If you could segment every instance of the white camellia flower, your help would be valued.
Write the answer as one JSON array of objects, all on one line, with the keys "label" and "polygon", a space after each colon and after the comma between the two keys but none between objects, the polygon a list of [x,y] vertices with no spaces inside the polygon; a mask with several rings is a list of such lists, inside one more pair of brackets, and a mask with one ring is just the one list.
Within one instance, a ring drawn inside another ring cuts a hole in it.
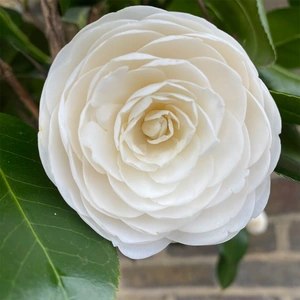
[{"label": "white camellia flower", "polygon": [[246,228],[250,234],[257,235],[259,235],[265,233],[267,229],[268,225],[268,219],[267,215],[264,210],[259,216],[250,220],[246,227]]},{"label": "white camellia flower", "polygon": [[45,169],[67,203],[99,234],[112,242],[125,255],[131,258],[145,258],[157,253],[174,241],[189,245],[207,245],[221,243],[231,238],[247,225],[250,219],[259,215],[267,204],[270,188],[270,175],[277,163],[280,152],[280,140],[281,122],[277,108],[266,87],[258,77],[257,71],[244,50],[233,38],[205,20],[185,13],[170,12],[147,6],[134,6],[107,15],[80,31],[68,45],[59,53],[52,66],[43,90],[40,108],[39,152]]}]

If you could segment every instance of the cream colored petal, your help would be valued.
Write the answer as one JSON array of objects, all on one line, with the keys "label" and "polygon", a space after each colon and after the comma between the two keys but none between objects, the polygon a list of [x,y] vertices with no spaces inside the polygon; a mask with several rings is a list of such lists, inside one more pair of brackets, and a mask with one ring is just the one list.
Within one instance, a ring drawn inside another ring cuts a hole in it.
[{"label": "cream colored petal", "polygon": [[[182,180],[174,191],[166,196],[153,199],[154,202],[162,205],[171,206],[178,206],[189,203],[195,199],[206,189],[209,182],[213,176],[213,159],[209,156],[204,158],[199,159],[196,166],[192,171],[189,177]],[[203,197],[201,201],[204,201],[207,205],[206,199],[208,198]]]},{"label": "cream colored petal", "polygon": [[[214,129],[213,125],[211,121],[207,115],[199,105],[198,108],[198,123],[196,129],[196,133],[198,136],[200,140],[201,144],[201,148],[200,155],[203,156],[214,153],[215,150],[219,147],[220,141]],[[222,116],[219,117],[222,118]]]},{"label": "cream colored petal", "polygon": [[270,138],[271,138],[270,134],[271,130],[269,121],[263,108],[251,94],[247,91],[248,98],[248,102],[245,122],[248,132],[250,139],[251,153],[251,157],[249,163],[249,167],[255,164],[262,155],[270,143]]},{"label": "cream colored petal", "polygon": [[105,171],[113,176],[118,180],[122,180],[117,162],[118,152],[114,143],[113,138],[113,131],[108,131],[102,128],[94,121],[90,121],[81,129],[80,134],[80,140],[82,147],[88,148],[91,152],[91,158],[94,164],[100,165]]},{"label": "cream colored petal", "polygon": [[49,126],[49,136],[48,153],[51,173],[53,174],[54,182],[63,198],[72,208],[76,210],[80,213],[80,204],[81,200],[80,196],[80,192],[74,180],[71,172],[69,163],[69,159],[62,143],[59,131],[58,120],[57,113],[58,115],[58,107],[51,116],[51,122]]},{"label": "cream colored petal", "polygon": [[271,178],[269,175],[255,190],[255,207],[253,213],[252,218],[256,218],[265,208],[269,199],[271,186]]},{"label": "cream colored petal", "polygon": [[158,184],[145,172],[138,171],[137,169],[133,168],[126,164],[119,158],[118,163],[120,171],[122,178],[131,190],[141,197],[148,198],[154,198],[163,196],[168,194],[172,192],[177,188],[177,184]]},{"label": "cream colored petal", "polygon": [[117,180],[113,177],[109,175],[108,174],[108,178],[113,189],[119,196],[122,200],[135,209],[136,209],[145,213],[150,213],[148,212],[156,211],[161,209],[166,208],[166,206],[155,203],[149,198],[140,197],[129,188],[126,183]]},{"label": "cream colored petal", "polygon": [[142,30],[153,31],[165,36],[167,35],[171,35],[175,34],[180,35],[194,32],[193,30],[188,28],[171,22],[156,19],[154,20],[144,20],[140,22],[134,21],[130,21],[122,25],[124,26],[119,26],[111,30],[108,30],[106,34],[100,35],[99,40],[98,38],[91,47],[88,53],[90,53],[98,46],[104,41],[108,39],[116,34],[132,30]]},{"label": "cream colored petal", "polygon": [[242,128],[234,116],[230,112],[226,110],[224,116],[223,123],[222,123],[218,138],[219,138],[220,142],[216,150],[213,154],[214,164],[214,176],[209,186],[212,186],[216,184],[225,179],[238,164],[242,156],[244,148],[244,137]]},{"label": "cream colored petal", "polygon": [[216,60],[208,58],[196,58],[189,61],[203,72],[208,79],[213,90],[215,92],[220,95],[223,100],[225,104],[226,109],[230,111],[241,124],[244,122],[246,112],[247,104],[247,99],[246,92],[242,84],[241,78],[239,74],[232,69],[227,65]]},{"label": "cream colored petal", "polygon": [[192,83],[184,81],[177,81],[177,84],[182,86],[188,90],[193,93],[195,101],[202,109],[208,117],[212,124],[214,128],[215,133],[218,134],[223,119],[224,109],[225,105],[223,99],[211,89],[201,87]]},{"label": "cream colored petal", "polygon": [[115,218],[128,217],[130,218],[135,217],[142,215],[142,212],[138,211],[129,206],[115,193],[110,184],[106,175],[100,174],[86,161],[84,161],[83,168],[83,177],[86,188],[89,194],[88,202],[97,210],[103,213]]},{"label": "cream colored petal", "polygon": [[168,79],[178,80],[182,80],[194,83],[203,87],[210,87],[210,84],[207,78],[202,71],[189,62],[184,60],[172,59],[158,59],[160,60],[155,60],[145,65],[144,67],[155,68],[160,70],[164,72],[164,73]]},{"label": "cream colored petal", "polygon": [[[166,220],[171,219],[178,219],[185,218],[193,216],[201,211],[216,195],[220,191],[221,183],[216,186],[209,188],[205,189],[202,193],[193,200],[186,204],[175,206],[168,206],[162,209],[149,212],[147,213],[152,217]],[[173,204],[176,205],[176,203]]]},{"label": "cream colored petal", "polygon": [[41,105],[41,112],[46,105],[51,113],[60,100],[67,81],[73,72],[80,64],[82,62],[88,51],[90,46],[103,34],[112,29],[127,23],[129,22],[124,20],[120,20],[113,23],[109,23],[99,27],[94,23],[86,27],[75,36],[69,44],[68,44],[59,52],[51,66],[44,88],[43,89]]},{"label": "cream colored petal", "polygon": [[244,124],[243,129],[243,135],[244,141],[243,150],[241,158],[235,168],[233,168],[229,175],[222,181],[219,183],[222,185],[220,190],[210,202],[207,206],[207,208],[212,207],[220,203],[225,200],[233,193],[239,193],[243,188],[247,188],[247,177],[250,172],[248,168],[248,164],[250,157],[250,142],[247,130]]},{"label": "cream colored petal", "polygon": [[196,165],[199,157],[200,151],[200,141],[198,137],[194,136],[188,145],[181,152],[177,154],[176,158],[167,166],[163,168],[161,168],[154,172],[149,173],[150,177],[157,183],[166,184],[177,182],[189,176],[193,169]]},{"label": "cream colored petal", "polygon": [[68,128],[68,136],[70,143],[76,154],[80,159],[82,156],[82,152],[78,138],[78,132],[80,115],[84,108],[86,104],[87,100],[87,96],[89,84],[94,77],[97,71],[92,71],[88,73],[87,72],[86,76],[82,77],[78,80],[75,83],[68,94],[65,104],[62,100],[60,106],[64,105],[64,116],[61,117],[66,119],[61,124],[64,128]]},{"label": "cream colored petal", "polygon": [[207,22],[202,22],[201,24],[201,19],[196,22],[194,20],[190,20],[189,18],[189,14],[182,13],[182,14],[175,12],[171,12],[165,13],[161,12],[161,13],[154,14],[146,18],[148,20],[153,20],[155,19],[169,21],[191,29],[197,32],[201,32],[210,33],[211,31],[209,27],[207,26]]},{"label": "cream colored petal", "polygon": [[115,35],[111,37],[103,42],[90,53],[86,57],[83,65],[80,72],[81,75],[97,67],[105,64],[114,58],[123,55],[130,53],[135,52],[142,47],[152,41],[163,36],[158,33],[150,31],[140,30],[132,30],[121,33]]},{"label": "cream colored petal", "polygon": [[85,204],[90,216],[97,225],[99,227],[106,232],[108,235],[113,236],[112,241],[116,242],[120,241],[127,244],[143,244],[148,242],[152,242],[164,238],[164,234],[159,235],[155,235],[145,234],[142,232],[135,230],[119,219],[113,218],[106,215],[97,210],[87,202],[85,200]]},{"label": "cream colored petal", "polygon": [[200,233],[188,233],[179,231],[179,230],[171,232],[168,236],[168,238],[175,242],[181,243],[186,245],[197,246],[212,245],[220,243],[232,237],[232,235],[229,236],[228,232],[222,227],[216,229],[212,231]]},{"label": "cream colored petal", "polygon": [[152,217],[147,214],[144,215],[136,218],[122,218],[123,222],[124,222],[131,227],[136,230],[140,232],[152,235],[158,235],[162,234],[166,236],[168,236],[169,232],[176,230],[185,224],[191,221],[196,217],[192,216],[187,218],[176,219],[162,220],[155,218]]},{"label": "cream colored petal", "polygon": [[269,174],[269,169],[271,158],[270,151],[266,150],[256,163],[249,168],[250,172],[248,178],[248,186],[249,192],[251,192],[257,188],[264,180],[264,179],[271,174]]},{"label": "cream colored petal", "polygon": [[227,199],[221,203],[211,208],[204,209],[194,221],[189,223],[179,229],[183,232],[194,233],[201,233],[211,231],[224,226],[233,218],[237,215],[243,206],[246,200],[247,196],[247,190],[243,190],[237,194],[233,194]]},{"label": "cream colored petal", "polygon": [[169,239],[165,238],[154,242],[143,244],[133,245],[122,243],[120,243],[116,244],[122,253],[126,256],[132,259],[143,259],[154,255],[160,252],[168,246],[171,242]]},{"label": "cream colored petal", "polygon": [[234,233],[238,232],[244,228],[247,224],[251,218],[252,216],[255,205],[255,198],[256,196],[254,191],[247,196],[246,200],[241,209],[235,217],[231,219],[227,226],[225,227],[227,228],[229,232]]},{"label": "cream colored petal", "polygon": [[[201,38],[203,42],[215,49],[225,60],[227,65],[234,70],[239,74],[242,80],[243,84],[246,89],[249,89],[250,85],[249,72],[255,68],[252,63],[248,56],[239,44],[235,40],[235,43],[230,43],[225,40],[221,39],[214,35],[208,34],[197,33],[195,34],[188,34],[188,36],[196,37]],[[258,76],[256,72],[255,79],[258,79]]]},{"label": "cream colored petal", "polygon": [[131,150],[127,142],[122,142],[120,145],[120,153],[122,161],[130,166],[135,168],[140,171],[147,172],[152,172],[156,171],[159,167],[155,165],[147,163],[144,162],[139,159],[138,159],[133,150],[135,150],[136,149]]},{"label": "cream colored petal", "polygon": [[170,35],[156,39],[142,47],[136,52],[142,53],[146,53],[160,58],[181,59],[188,60],[192,58],[199,57],[208,57],[212,58],[225,62],[223,58],[218,52],[208,45],[205,44],[200,38],[178,35]]}]

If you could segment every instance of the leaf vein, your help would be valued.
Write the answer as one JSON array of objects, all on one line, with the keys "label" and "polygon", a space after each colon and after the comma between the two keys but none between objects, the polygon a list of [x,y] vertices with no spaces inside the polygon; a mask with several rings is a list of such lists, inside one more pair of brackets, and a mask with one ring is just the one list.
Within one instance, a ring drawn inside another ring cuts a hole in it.
[{"label": "leaf vein", "polygon": [[68,298],[65,290],[63,286],[62,281],[50,257],[46,249],[43,245],[34,229],[31,224],[18,200],[6,178],[6,176],[2,170],[3,169],[0,169],[0,173],[7,188],[12,197],[15,201],[17,206],[22,214],[24,219],[27,223],[36,241],[39,245],[43,251],[52,269],[54,274],[58,281],[58,284],[62,291],[63,295],[66,300],[68,300]]},{"label": "leaf vein", "polygon": [[47,187],[43,186],[35,185],[31,183],[26,182],[19,180],[16,179],[11,177],[6,174],[3,173],[3,175],[4,175],[11,180],[15,182],[17,182],[27,185],[39,188],[46,189],[55,190],[56,192],[56,189],[52,187]]},{"label": "leaf vein", "polygon": [[99,243],[99,241],[91,238],[89,237],[88,237],[82,233],[78,232],[68,228],[64,228],[59,226],[55,226],[46,224],[32,223],[31,223],[32,225],[37,226],[53,228],[66,231],[69,231],[82,236],[89,240],[93,241],[97,243]]},{"label": "leaf vein", "polygon": [[19,197],[18,198],[18,199],[24,202],[26,202],[34,204],[38,204],[40,205],[49,207],[64,211],[65,212],[74,214],[78,214],[76,212],[72,210],[68,210],[60,207],[48,204],[40,202],[37,202],[26,199]]},{"label": "leaf vein", "polygon": [[15,287],[16,281],[19,276],[21,272],[23,267],[31,253],[36,244],[37,241],[34,241],[34,242],[30,248],[25,255],[23,260],[22,260],[18,269],[15,276],[11,282],[12,286],[8,295],[8,298],[10,298],[13,291]]},{"label": "leaf vein", "polygon": [[86,258],[84,258],[77,254],[72,254],[64,252],[51,249],[47,248],[46,249],[47,251],[52,252],[58,254],[64,255],[66,256],[79,258],[79,259],[90,262],[90,263],[98,265],[102,267],[110,262],[109,261],[109,260],[103,264],[102,264],[98,262],[92,261]]},{"label": "leaf vein", "polygon": [[13,233],[24,223],[24,219],[23,221],[12,229],[6,236],[3,240],[0,246],[0,250],[3,249],[4,246],[6,242]]},{"label": "leaf vein", "polygon": [[8,153],[13,155],[16,156],[23,158],[27,160],[33,161],[35,163],[41,164],[39,161],[23,156],[19,154],[17,154],[13,152],[2,149],[0,149],[0,151]]}]

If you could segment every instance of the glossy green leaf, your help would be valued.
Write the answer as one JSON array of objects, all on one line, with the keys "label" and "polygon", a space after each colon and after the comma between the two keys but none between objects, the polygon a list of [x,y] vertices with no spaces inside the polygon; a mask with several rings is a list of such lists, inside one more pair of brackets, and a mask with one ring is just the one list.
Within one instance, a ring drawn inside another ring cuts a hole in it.
[{"label": "glossy green leaf", "polygon": [[300,182],[300,134],[298,129],[293,125],[287,124],[283,124],[282,130],[282,134],[280,135],[282,147],[279,161],[275,170],[276,172],[285,176],[289,178]]},{"label": "glossy green leaf", "polygon": [[292,8],[287,8],[275,10],[267,14],[270,29],[272,36],[273,42],[275,46],[277,55],[277,59],[276,63],[284,67],[289,68],[300,68],[300,7],[294,7]]},{"label": "glossy green leaf", "polygon": [[83,7],[73,7],[68,9],[65,14],[62,18],[62,21],[70,23],[77,25],[79,29],[81,29],[87,25],[88,18],[91,8],[92,7],[81,6]]},{"label": "glossy green leaf", "polygon": [[181,0],[173,0],[167,7],[168,10],[171,11],[176,11],[189,13],[194,15],[203,17],[203,13],[198,2],[198,0],[183,1]]},{"label": "glossy green leaf", "polygon": [[16,118],[0,113],[0,211],[0,222],[1,226],[0,235],[1,246],[0,251],[0,281],[1,299],[59,300],[68,299],[113,300],[118,283],[119,267],[116,251],[110,243],[101,237],[82,221],[76,213],[62,199],[57,190],[46,176],[40,161],[37,149],[37,132]]},{"label": "glossy green leaf", "polygon": [[42,63],[50,63],[51,61],[49,57],[37,47],[33,44],[31,42],[24,32],[19,28],[10,16],[5,9],[0,7],[0,19],[1,37],[10,43],[15,47],[20,50],[26,53],[33,58]]},{"label": "glossy green leaf", "polygon": [[217,271],[218,279],[222,287],[225,288],[229,286],[234,280],[236,276],[238,269],[239,263],[247,251],[248,247],[248,234],[246,230],[242,230],[233,238],[225,243],[218,245],[219,255],[219,259],[217,267]]},{"label": "glossy green leaf", "polygon": [[268,87],[269,89],[277,91],[284,93],[289,94],[300,96],[300,76],[297,74],[277,65],[274,65],[269,68],[263,69],[259,69],[259,72],[260,76],[265,83]]},{"label": "glossy green leaf", "polygon": [[211,13],[214,22],[220,27],[238,40],[247,52],[251,59],[257,67],[268,66],[274,64],[276,56],[268,26],[262,0],[232,0],[228,1],[218,0],[203,0]]},{"label": "glossy green leaf", "polygon": [[283,122],[285,123],[296,124],[300,125],[300,97],[298,96],[282,93],[274,91],[270,91],[271,94],[275,101],[280,112],[281,117]]}]

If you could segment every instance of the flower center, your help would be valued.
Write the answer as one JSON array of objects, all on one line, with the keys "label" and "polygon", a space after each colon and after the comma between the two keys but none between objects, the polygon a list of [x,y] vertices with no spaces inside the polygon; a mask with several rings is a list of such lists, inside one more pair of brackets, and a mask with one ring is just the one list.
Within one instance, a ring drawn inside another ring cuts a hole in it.
[{"label": "flower center", "polygon": [[166,120],[165,117],[161,116],[162,117],[154,118],[156,119],[145,120],[142,125],[142,130],[145,135],[152,139],[157,139],[166,134],[168,125]]},{"label": "flower center", "polygon": [[166,141],[172,137],[174,133],[174,126],[173,121],[177,126],[178,130],[180,126],[179,121],[175,114],[170,111],[166,110],[153,110],[148,112],[145,117],[143,121],[142,128],[142,132],[150,139],[147,139],[148,143],[153,144],[158,144],[162,142]]}]

